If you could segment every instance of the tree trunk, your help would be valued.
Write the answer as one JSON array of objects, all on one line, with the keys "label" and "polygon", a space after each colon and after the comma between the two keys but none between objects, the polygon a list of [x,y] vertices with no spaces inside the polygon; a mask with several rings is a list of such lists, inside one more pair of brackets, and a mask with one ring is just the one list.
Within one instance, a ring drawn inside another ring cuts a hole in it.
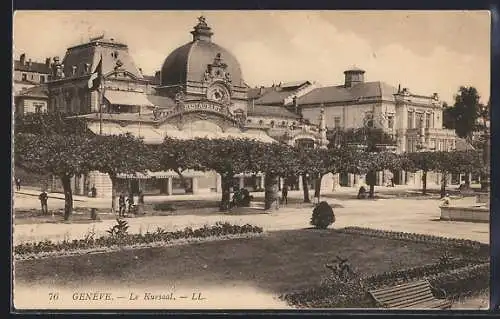
[{"label": "tree trunk", "polygon": [[64,220],[68,220],[70,216],[73,209],[73,202],[71,186],[71,177],[66,175],[61,177],[61,180],[64,192],[65,200],[64,216]]},{"label": "tree trunk", "polygon": [[115,175],[109,174],[111,182],[112,193],[111,194],[111,202],[112,200],[111,207],[111,212],[114,213],[117,211],[116,206],[116,191],[117,179]]},{"label": "tree trunk", "polygon": [[314,197],[319,199],[318,200],[319,202],[321,187],[321,181],[323,176],[322,174],[318,174],[318,175],[315,182],[315,188]]},{"label": "tree trunk", "polygon": [[426,195],[427,189],[427,171],[424,170],[423,172],[422,179],[422,194],[425,195]]},{"label": "tree trunk", "polygon": [[470,189],[470,174],[471,173],[467,172],[465,174],[465,187],[466,189]]},{"label": "tree trunk", "polygon": [[228,211],[230,207],[230,199],[231,201],[230,194],[230,188],[232,183],[232,179],[233,175],[227,174],[221,174],[220,173],[221,177],[222,199],[220,204],[219,209],[221,212]]},{"label": "tree trunk", "polygon": [[371,171],[367,173],[366,178],[366,182],[369,187],[369,193],[368,197],[370,198],[374,198],[374,188],[376,181],[376,173],[375,171]]},{"label": "tree trunk", "polygon": [[280,198],[276,198],[277,194],[278,184],[278,176],[269,173],[265,173],[265,206],[264,205],[265,210],[271,209],[273,202]]},{"label": "tree trunk", "polygon": [[309,196],[308,180],[306,175],[308,174],[304,173],[301,177],[302,179],[303,189],[304,203],[309,203],[311,202]]},{"label": "tree trunk", "polygon": [[178,174],[178,175],[180,179],[184,189],[187,193],[188,189],[188,185],[186,179],[183,175],[181,171],[177,169],[177,170],[174,171]]},{"label": "tree trunk", "polygon": [[446,173],[442,173],[443,177],[442,175],[441,187],[440,196],[441,198],[445,197],[446,193],[447,176],[447,174]]}]

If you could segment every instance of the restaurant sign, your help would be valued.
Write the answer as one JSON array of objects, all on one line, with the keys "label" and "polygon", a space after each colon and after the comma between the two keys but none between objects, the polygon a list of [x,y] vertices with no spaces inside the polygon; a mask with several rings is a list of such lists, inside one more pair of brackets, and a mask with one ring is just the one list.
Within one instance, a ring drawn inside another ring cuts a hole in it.
[{"label": "restaurant sign", "polygon": [[198,101],[196,102],[185,102],[183,106],[184,111],[211,111],[221,113],[225,113],[226,107],[222,106],[222,105],[207,101]]}]

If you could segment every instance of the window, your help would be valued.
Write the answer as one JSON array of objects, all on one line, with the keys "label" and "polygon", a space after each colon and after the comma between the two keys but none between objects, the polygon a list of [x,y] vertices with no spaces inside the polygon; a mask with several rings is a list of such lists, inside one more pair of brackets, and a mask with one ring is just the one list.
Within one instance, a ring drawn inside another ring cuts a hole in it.
[{"label": "window", "polygon": [[286,126],[286,122],[284,121],[282,121],[281,124],[284,128]]},{"label": "window", "polygon": [[276,122],[272,121],[270,123],[271,127],[274,127],[275,123]]},{"label": "window", "polygon": [[414,128],[413,127],[413,113],[412,111],[408,111],[407,122],[407,127],[410,129]]},{"label": "window", "polygon": [[334,117],[334,126],[335,128],[339,128],[341,125],[341,118],[339,117]]},{"label": "window", "polygon": [[259,125],[263,125],[264,122],[262,121],[264,120],[260,120],[259,123]]},{"label": "window", "polygon": [[253,121],[251,119],[247,119],[247,123],[251,123]]},{"label": "window", "polygon": [[31,74],[31,80],[34,80],[34,76],[35,75]]},{"label": "window", "polygon": [[40,75],[40,83],[44,83],[45,81],[45,76],[44,75]]},{"label": "window", "polygon": [[430,128],[431,127],[430,123],[431,119],[431,114],[426,114],[425,121],[425,126],[426,128]]},{"label": "window", "polygon": [[388,127],[389,129],[393,129],[394,127],[394,117],[393,115],[389,115],[387,118],[388,122]]},{"label": "window", "polygon": [[26,73],[22,73],[22,80],[25,81],[27,80],[27,74]]}]

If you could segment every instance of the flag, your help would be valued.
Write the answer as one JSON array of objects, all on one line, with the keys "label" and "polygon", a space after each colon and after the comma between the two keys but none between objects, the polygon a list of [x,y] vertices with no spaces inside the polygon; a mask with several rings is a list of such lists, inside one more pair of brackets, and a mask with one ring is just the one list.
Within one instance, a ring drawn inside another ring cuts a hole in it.
[{"label": "flag", "polygon": [[91,75],[88,81],[88,88],[91,90],[96,90],[99,86],[101,82],[102,72],[102,54],[101,57],[94,71]]}]

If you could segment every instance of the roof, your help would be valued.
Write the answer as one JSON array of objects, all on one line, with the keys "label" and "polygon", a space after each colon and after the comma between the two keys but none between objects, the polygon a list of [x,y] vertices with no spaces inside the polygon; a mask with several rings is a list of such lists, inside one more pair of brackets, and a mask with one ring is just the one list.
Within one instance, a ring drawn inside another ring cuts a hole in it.
[{"label": "roof", "polygon": [[213,63],[217,54],[220,53],[223,63],[227,64],[227,72],[230,72],[232,84],[238,86],[244,86],[240,64],[232,53],[220,46],[210,41],[201,40],[197,40],[188,43],[176,49],[166,58],[161,70],[161,86],[167,86],[183,84],[189,81],[201,82],[208,65]]},{"label": "roof", "polygon": [[275,117],[293,119],[299,119],[300,116],[290,111],[283,106],[261,105],[255,105],[253,106],[249,106],[247,112],[247,116],[254,116]]},{"label": "roof", "polygon": [[44,63],[35,62],[31,62],[31,67],[28,62],[27,60],[23,65],[20,60],[15,60],[14,63],[14,70],[16,71],[35,72],[39,73],[50,74],[51,72],[50,66],[48,66]]},{"label": "roof", "polygon": [[306,94],[298,99],[298,103],[302,105],[313,104],[318,104],[332,102],[344,102],[357,101],[363,98],[375,98],[387,100],[395,100],[393,95],[397,93],[397,89],[381,81],[377,81],[375,82],[368,82],[360,83],[349,88],[342,85],[317,88]]},{"label": "roof", "polygon": [[175,101],[168,97],[159,95],[147,95],[148,100],[154,105],[159,107],[160,108],[170,108],[176,106]]},{"label": "roof", "polygon": [[312,83],[306,80],[302,80],[304,81],[300,81],[286,82],[281,84],[280,87],[283,88],[297,88],[301,87],[306,84],[310,84]]},{"label": "roof", "polygon": [[[64,65],[64,73],[66,78],[72,77],[72,67],[76,65],[76,76],[83,76],[92,73],[99,62],[101,55],[103,60],[102,67],[102,73],[107,74],[114,71],[118,60],[123,64],[119,69],[129,72],[134,76],[141,79],[144,78],[135,64],[131,56],[129,55],[127,46],[117,43],[105,43],[91,42],[86,44],[75,46],[67,49],[65,57],[61,63]],[[88,69],[86,69],[86,64],[90,65]],[[117,57],[115,59],[115,53],[118,53]]]},{"label": "roof", "polygon": [[125,91],[106,90],[104,94],[105,98],[113,105],[128,105],[151,106],[152,108],[153,104],[149,100],[146,95],[147,94],[137,92]]},{"label": "roof", "polygon": [[298,90],[306,85],[311,85],[312,83],[306,80],[301,81],[297,81],[282,83],[278,85],[270,87],[264,87],[252,88],[248,90],[247,95],[249,99],[255,99],[254,104],[260,104],[275,105],[277,104],[282,105],[285,99],[290,97],[294,95]]},{"label": "roof", "polygon": [[365,70],[362,69],[354,66],[355,67],[353,67],[349,69],[344,71],[344,73],[365,73]]},{"label": "roof", "polygon": [[44,99],[48,99],[48,91],[46,85],[38,85],[21,91],[16,95],[19,97],[31,97]]},{"label": "roof", "polygon": [[143,75],[143,78],[148,81],[152,84],[155,85],[159,85],[160,83],[160,79],[154,76],[148,75]]}]

